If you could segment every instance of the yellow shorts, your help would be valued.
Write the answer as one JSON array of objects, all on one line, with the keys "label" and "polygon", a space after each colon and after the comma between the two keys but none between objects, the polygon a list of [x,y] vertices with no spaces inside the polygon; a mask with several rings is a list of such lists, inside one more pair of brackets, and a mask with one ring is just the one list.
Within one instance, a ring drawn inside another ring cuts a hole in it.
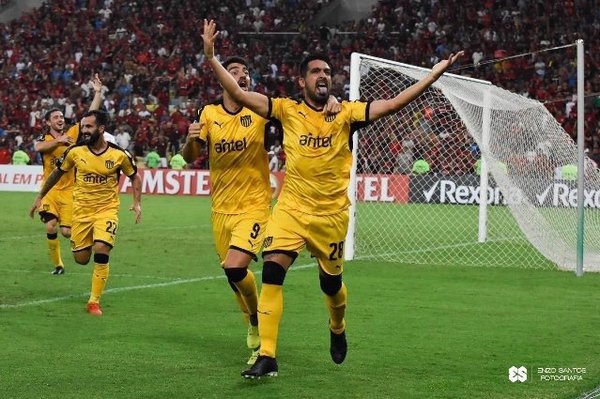
[{"label": "yellow shorts", "polygon": [[214,240],[216,248],[221,264],[225,261],[226,255],[230,248],[239,250],[252,256],[257,261],[256,255],[262,248],[265,232],[265,227],[271,210],[267,208],[262,210],[257,210],[241,214],[232,215],[213,212],[211,216]]},{"label": "yellow shorts", "polygon": [[343,272],[344,258],[344,246],[349,220],[348,209],[329,215],[312,215],[288,209],[281,209],[276,205],[268,222],[263,254],[274,253],[286,253],[294,257],[306,246],[307,250],[317,259],[321,268],[330,275],[338,275]]},{"label": "yellow shorts", "polygon": [[73,195],[72,190],[50,190],[44,197],[42,200],[38,211],[43,222],[53,219],[52,215],[57,218],[60,226],[71,227],[72,222],[73,202]]},{"label": "yellow shorts", "polygon": [[84,220],[74,220],[71,233],[71,247],[73,252],[84,250],[93,246],[95,242],[103,242],[112,248],[114,246],[118,224],[118,218],[116,212],[102,212]]}]

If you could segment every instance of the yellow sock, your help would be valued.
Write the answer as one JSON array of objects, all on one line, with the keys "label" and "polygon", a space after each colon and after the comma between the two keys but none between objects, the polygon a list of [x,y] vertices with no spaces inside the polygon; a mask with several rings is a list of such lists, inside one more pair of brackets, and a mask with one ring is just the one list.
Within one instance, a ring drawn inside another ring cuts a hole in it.
[{"label": "yellow sock", "polygon": [[246,326],[248,325],[250,318],[250,316],[248,310],[241,293],[238,291],[234,291],[236,301],[238,304],[241,311],[242,312],[244,321]]},{"label": "yellow sock", "polygon": [[325,301],[329,311],[330,317],[330,329],[336,334],[340,334],[344,331],[345,327],[345,319],[344,319],[346,307],[347,299],[347,289],[344,283],[342,281],[342,286],[340,290],[333,296],[325,295]]},{"label": "yellow sock", "polygon": [[235,283],[235,285],[242,297],[245,304],[245,308],[249,315],[254,315],[257,313],[258,301],[258,295],[255,276],[252,271],[248,270],[246,276],[240,281]]},{"label": "yellow sock", "polygon": [[61,258],[60,243],[57,237],[52,239],[48,238],[47,240],[49,255],[52,262],[54,266],[64,266],[63,262]]},{"label": "yellow sock", "polygon": [[104,290],[109,274],[109,264],[100,264],[96,263],[93,272],[92,277],[91,294],[88,303],[100,303],[100,298]]},{"label": "yellow sock", "polygon": [[275,357],[276,351],[279,324],[283,313],[283,287],[280,285],[269,284],[263,283],[258,305],[259,335],[261,339],[260,355]]}]

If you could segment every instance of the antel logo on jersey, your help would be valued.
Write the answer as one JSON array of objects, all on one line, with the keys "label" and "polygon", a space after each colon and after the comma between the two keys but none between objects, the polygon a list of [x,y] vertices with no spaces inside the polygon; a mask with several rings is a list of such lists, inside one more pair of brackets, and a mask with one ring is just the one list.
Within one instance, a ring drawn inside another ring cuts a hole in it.
[{"label": "antel logo on jersey", "polygon": [[218,153],[239,152],[245,150],[247,147],[247,139],[245,138],[241,140],[233,140],[228,142],[224,139],[223,139],[215,144],[215,151]]},{"label": "antel logo on jersey", "polygon": [[91,173],[84,174],[83,179],[84,183],[101,184],[106,184],[107,182],[107,177],[105,176],[95,174]]},{"label": "antel logo on jersey", "polygon": [[306,135],[300,135],[299,145],[315,148],[326,148],[332,146],[332,133],[328,136],[323,137],[319,136],[313,136],[311,132]]}]

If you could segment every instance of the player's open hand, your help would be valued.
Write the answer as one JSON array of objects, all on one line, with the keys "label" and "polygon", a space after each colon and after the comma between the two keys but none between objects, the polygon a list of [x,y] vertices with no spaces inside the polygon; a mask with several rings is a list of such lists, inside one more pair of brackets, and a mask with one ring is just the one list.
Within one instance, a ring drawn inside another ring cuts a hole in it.
[{"label": "player's open hand", "polygon": [[341,112],[342,108],[341,103],[337,101],[336,97],[332,95],[330,95],[326,104],[323,110],[326,116],[327,115],[335,115]]},{"label": "player's open hand", "polygon": [[204,19],[204,28],[202,36],[204,45],[204,51],[205,57],[209,60],[214,57],[214,44],[220,32],[216,30],[216,24],[213,20],[207,21],[209,20]]},{"label": "player's open hand", "polygon": [[95,93],[101,93],[103,85],[101,80],[100,79],[98,74],[96,73],[93,78],[92,81],[93,89]]},{"label": "player's open hand", "polygon": [[36,196],[32,205],[29,211],[29,214],[30,218],[33,218],[36,211],[39,209],[41,201],[39,195],[37,196]]},{"label": "player's open hand", "polygon": [[139,203],[133,203],[129,209],[129,210],[135,212],[136,217],[135,222],[135,224],[137,224],[141,223],[142,219],[142,215],[141,204]]},{"label": "player's open hand", "polygon": [[432,72],[436,78],[440,77],[449,67],[455,63],[458,58],[463,56],[464,55],[464,51],[459,51],[459,52],[452,54],[446,59],[439,62],[432,68]]},{"label": "player's open hand", "polygon": [[200,133],[204,124],[198,122],[194,122],[189,125],[188,130],[188,134],[186,140],[187,142],[191,142],[195,141],[200,140]]}]

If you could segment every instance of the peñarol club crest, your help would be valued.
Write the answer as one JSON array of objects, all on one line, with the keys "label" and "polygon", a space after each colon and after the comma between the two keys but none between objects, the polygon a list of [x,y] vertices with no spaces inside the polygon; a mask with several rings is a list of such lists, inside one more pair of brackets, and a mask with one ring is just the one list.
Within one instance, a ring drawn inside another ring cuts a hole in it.
[{"label": "pe\u00f1arol club crest", "polygon": [[251,115],[244,115],[240,117],[240,122],[243,127],[248,127],[250,126],[252,122]]},{"label": "pe\u00f1arol club crest", "polygon": [[114,168],[114,161],[110,160],[106,160],[108,161],[105,161],[105,165],[107,169],[111,169]]},{"label": "pe\u00f1arol club crest", "polygon": [[325,121],[329,123],[334,121],[336,119],[336,115],[335,114],[333,115],[329,115],[325,116]]}]

